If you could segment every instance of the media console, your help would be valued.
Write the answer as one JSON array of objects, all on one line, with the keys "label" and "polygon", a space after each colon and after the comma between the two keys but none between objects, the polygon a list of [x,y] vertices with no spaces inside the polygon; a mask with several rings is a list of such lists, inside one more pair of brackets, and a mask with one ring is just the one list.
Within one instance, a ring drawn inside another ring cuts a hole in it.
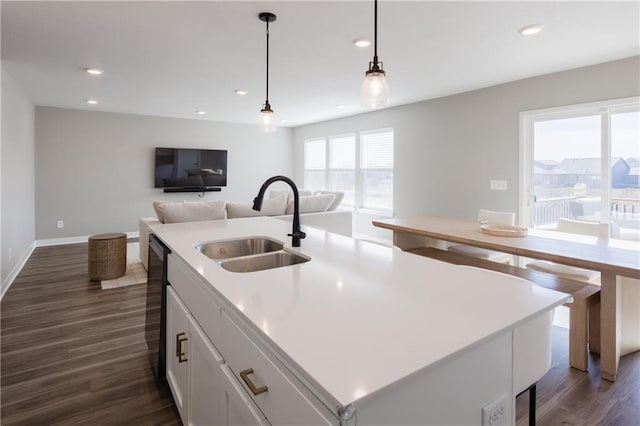
[{"label": "media console", "polygon": [[165,193],[188,192],[220,192],[222,187],[165,187],[164,190]]}]

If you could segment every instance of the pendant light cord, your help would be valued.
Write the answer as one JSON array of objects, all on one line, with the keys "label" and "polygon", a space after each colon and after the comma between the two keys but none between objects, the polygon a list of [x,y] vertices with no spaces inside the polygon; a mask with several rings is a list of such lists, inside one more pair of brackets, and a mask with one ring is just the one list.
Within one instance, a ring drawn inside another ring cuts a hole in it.
[{"label": "pendant light cord", "polygon": [[269,19],[267,19],[266,22],[266,97],[265,106],[269,108]]},{"label": "pendant light cord", "polygon": [[377,45],[377,0],[374,0],[374,59],[374,66],[378,66]]}]

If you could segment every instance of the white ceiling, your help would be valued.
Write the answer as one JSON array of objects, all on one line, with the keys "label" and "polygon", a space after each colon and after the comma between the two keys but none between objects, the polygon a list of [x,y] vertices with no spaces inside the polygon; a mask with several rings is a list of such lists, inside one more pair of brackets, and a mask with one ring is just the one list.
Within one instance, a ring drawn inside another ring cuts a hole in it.
[{"label": "white ceiling", "polygon": [[[295,126],[363,112],[359,99],[359,89],[374,48],[358,49],[351,44],[356,37],[373,38],[373,1],[348,1],[100,2],[19,2],[1,1],[2,63],[36,105],[245,123],[255,123],[265,96],[265,25],[257,19],[258,12],[271,11],[279,17],[271,26],[270,101],[281,126]],[[576,1],[445,2],[380,0],[379,5],[379,30],[378,53],[389,78],[391,106],[448,95],[529,77],[638,55],[640,51],[639,30],[640,2]],[[544,30],[536,36],[524,37],[516,29],[531,23],[544,23]],[[103,76],[91,77],[82,70],[87,67],[104,68]],[[84,104],[89,97],[100,101],[95,107]],[[234,89],[249,90],[246,96],[234,95]],[[196,110],[208,111],[206,116],[195,115]]]}]

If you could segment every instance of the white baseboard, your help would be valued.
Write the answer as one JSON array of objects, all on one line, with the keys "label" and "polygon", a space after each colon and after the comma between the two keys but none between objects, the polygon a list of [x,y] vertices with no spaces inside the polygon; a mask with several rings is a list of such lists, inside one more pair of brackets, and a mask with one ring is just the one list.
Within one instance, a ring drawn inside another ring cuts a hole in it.
[{"label": "white baseboard", "polygon": [[[79,236],[77,237],[72,237],[51,239],[37,240],[30,245],[27,251],[16,265],[8,276],[6,280],[0,283],[0,301],[4,296],[4,295],[22,269],[34,250],[38,247],[61,245],[66,244],[83,243],[88,241],[89,236]],[[139,232],[127,232],[127,238],[139,238]]]},{"label": "white baseboard", "polygon": [[[36,247],[52,246],[59,245],[81,243],[86,243],[90,235],[82,236],[49,239],[39,240],[35,240]],[[139,232],[137,231],[135,232],[126,232],[128,238],[139,238]]]},{"label": "white baseboard", "polygon": [[0,284],[0,299],[1,301],[5,294],[12,284],[17,276],[24,266],[36,247],[35,241],[29,247],[25,254],[24,254],[20,260],[12,270],[5,281]]}]

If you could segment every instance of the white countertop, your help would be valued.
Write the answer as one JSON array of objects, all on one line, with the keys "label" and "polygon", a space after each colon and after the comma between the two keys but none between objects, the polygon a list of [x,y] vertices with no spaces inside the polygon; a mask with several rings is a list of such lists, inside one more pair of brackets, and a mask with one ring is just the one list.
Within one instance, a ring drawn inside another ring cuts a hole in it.
[{"label": "white countertop", "polygon": [[[541,288],[519,278],[473,268],[457,266],[402,252],[397,249],[357,240],[309,227],[302,227],[308,233],[300,248],[291,248],[291,224],[276,219],[261,217],[254,218],[152,225],[152,231],[212,285],[217,293],[244,315],[249,322],[311,378],[324,394],[345,407],[421,370],[431,368],[458,352],[474,346],[568,300],[568,295]],[[285,243],[285,248],[309,256],[312,260],[303,264],[250,273],[230,273],[193,247],[199,243],[245,236],[268,236]]]}]

